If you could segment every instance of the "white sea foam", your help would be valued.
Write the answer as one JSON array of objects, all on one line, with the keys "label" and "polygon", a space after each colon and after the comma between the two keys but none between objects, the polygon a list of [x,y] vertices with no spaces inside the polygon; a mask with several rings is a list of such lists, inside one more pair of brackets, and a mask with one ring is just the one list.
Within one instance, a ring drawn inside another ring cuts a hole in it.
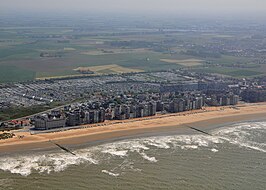
[{"label": "white sea foam", "polygon": [[56,153],[58,154],[38,155],[21,156],[9,157],[1,158],[0,161],[0,169],[6,171],[10,171],[11,173],[18,174],[25,176],[29,175],[34,170],[38,171],[36,172],[45,173],[43,172],[49,173],[53,171],[55,172],[59,172],[65,170],[68,166],[80,164],[85,162],[90,163],[96,164],[98,162],[93,159],[88,158],[84,158],[84,156],[76,156],[68,154],[60,153]]},{"label": "white sea foam", "polygon": [[151,162],[157,162],[157,161],[155,157],[149,157],[146,153],[142,152],[140,154],[142,157],[143,158],[146,160],[150,161]]},{"label": "white sea foam", "polygon": [[171,138],[169,137],[165,137],[159,136],[161,137],[150,137],[149,139],[143,140],[144,143],[148,145],[163,149],[168,149],[172,147],[169,145],[171,142]]},{"label": "white sea foam", "polygon": [[121,174],[116,173],[112,173],[112,172],[106,170],[102,170],[102,174],[103,173],[107,174],[111,176],[117,177]]},{"label": "white sea foam", "polygon": [[[266,152],[265,136],[266,134],[266,122],[257,122],[253,123],[245,123],[239,124],[229,127],[216,130],[213,134],[226,141],[232,144],[251,149],[262,152]],[[261,140],[259,139],[262,138]]]},{"label": "white sea foam", "polygon": [[184,145],[180,147],[182,148],[180,149],[197,149],[199,147],[195,145]]},{"label": "white sea foam", "polygon": [[218,150],[214,148],[212,148],[211,151],[215,153],[216,152],[218,152]]},{"label": "white sea foam", "polygon": [[128,151],[127,150],[123,150],[119,151],[115,149],[109,149],[107,150],[103,150],[102,153],[108,153],[112,155],[117,156],[123,157],[126,156]]},{"label": "white sea foam", "polygon": [[[76,156],[64,152],[56,153],[51,153],[43,155],[39,154],[34,155],[22,156],[4,157],[0,158],[0,169],[9,172],[26,176],[31,174],[34,171],[41,173],[61,172],[71,165],[77,165],[85,163],[92,164],[100,164],[107,159],[112,159],[112,157],[118,157],[121,159],[127,160],[130,154],[137,153],[144,159],[152,163],[157,162],[154,153],[151,149],[157,148],[162,149],[187,150],[187,151],[200,148],[208,151],[217,152],[219,144],[228,143],[249,149],[262,152],[266,152],[265,135],[266,137],[266,122],[257,122],[253,123],[244,123],[217,129],[211,132],[213,136],[209,136],[201,134],[193,135],[162,136],[128,140],[117,142],[81,149],[75,151]],[[119,170],[123,170],[133,168],[134,162],[125,161],[116,168]],[[101,172],[116,176],[119,172],[115,170],[108,171],[104,170]]]}]

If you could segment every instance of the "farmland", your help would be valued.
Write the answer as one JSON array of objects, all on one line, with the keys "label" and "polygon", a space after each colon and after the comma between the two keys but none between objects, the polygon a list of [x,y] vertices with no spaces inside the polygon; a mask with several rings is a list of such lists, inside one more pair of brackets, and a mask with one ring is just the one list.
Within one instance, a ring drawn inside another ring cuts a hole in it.
[{"label": "farmland", "polygon": [[90,71],[95,73],[97,74],[101,74],[118,73],[124,73],[139,72],[143,72],[143,70],[137,69],[132,69],[120,66],[115,64],[110,64],[112,65],[95,66],[89,67],[80,67],[76,69],[73,69],[82,72],[86,72]]},{"label": "farmland", "polygon": [[166,59],[161,59],[160,61],[168,63],[172,63],[180,65],[187,67],[191,67],[195,66],[202,65],[203,60],[195,59],[188,59],[182,60]]},{"label": "farmland", "polygon": [[[93,70],[94,74],[114,74],[128,72],[157,71],[163,70],[185,68],[200,72],[214,73],[221,74],[233,77],[252,77],[265,75],[265,61],[263,52],[260,52],[266,39],[259,39],[253,38],[252,35],[259,35],[251,31],[247,31],[238,29],[238,31],[230,30],[219,33],[219,28],[204,31],[198,30],[191,32],[189,26],[175,26],[176,28],[163,31],[160,29],[163,21],[152,21],[147,28],[140,20],[137,26],[129,25],[137,21],[128,20],[129,24],[124,27],[124,22],[117,20],[114,27],[102,24],[102,20],[98,18],[93,22],[84,28],[80,20],[74,27],[71,20],[64,20],[65,26],[58,24],[51,24],[57,21],[50,20],[46,26],[41,27],[37,24],[33,24],[21,27],[0,26],[0,82],[11,82],[32,80],[42,78],[52,78],[74,76],[80,76],[79,68],[85,68]],[[188,27],[183,31],[178,29],[178,27]],[[235,47],[236,51],[231,51],[231,47]],[[213,28],[211,22],[207,27]]]}]

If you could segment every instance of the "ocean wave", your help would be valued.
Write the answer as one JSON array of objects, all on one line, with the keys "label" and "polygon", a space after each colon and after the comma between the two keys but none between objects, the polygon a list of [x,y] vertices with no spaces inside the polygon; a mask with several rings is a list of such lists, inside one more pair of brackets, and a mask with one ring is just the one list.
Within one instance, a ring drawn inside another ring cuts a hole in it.
[{"label": "ocean wave", "polygon": [[68,155],[66,154],[61,153],[59,154],[37,155],[24,156],[20,156],[1,158],[0,161],[0,169],[4,171],[10,171],[11,173],[18,174],[25,176],[30,175],[33,170],[34,170],[40,173],[44,173],[45,172],[49,174],[51,171],[58,172],[65,170],[69,165],[75,165],[80,164],[86,162],[95,164],[95,160],[89,158],[85,158],[81,156]]},{"label": "ocean wave", "polygon": [[199,147],[196,145],[185,145],[181,146],[181,149],[197,149]]},{"label": "ocean wave", "polygon": [[142,152],[139,154],[143,157],[142,158],[151,162],[157,162],[157,159],[154,157],[149,157],[146,153]]},{"label": "ocean wave", "polygon": [[103,150],[102,153],[108,153],[112,155],[123,157],[126,156],[128,151],[126,150],[117,151],[116,149],[109,149],[107,150]]},{"label": "ocean wave", "polygon": [[102,173],[104,173],[114,177],[117,177],[121,174],[111,172],[106,170],[102,170]]},{"label": "ocean wave", "polygon": [[130,162],[126,159],[132,154],[139,154],[144,159],[152,163],[155,163],[159,161],[156,157],[154,149],[170,149],[186,151],[193,151],[199,149],[203,149],[215,153],[219,151],[219,144],[228,143],[261,152],[266,152],[266,146],[265,142],[266,132],[266,122],[248,122],[217,129],[210,132],[213,136],[208,136],[203,134],[189,135],[161,136],[134,139],[105,144],[87,148],[76,150],[74,152],[77,156],[72,155],[64,152],[57,153],[39,154],[23,156],[4,157],[0,158],[0,169],[4,171],[8,171],[15,174],[19,174],[25,176],[29,175],[34,171],[42,173],[60,172],[72,165],[77,165],[85,163],[92,164],[100,164],[108,159],[112,159],[114,156],[125,161],[110,171],[106,170],[102,170],[103,173],[114,176],[118,176],[121,170],[132,169],[135,161]]},{"label": "ocean wave", "polygon": [[218,152],[218,150],[214,148],[212,148],[211,151],[214,152]]},{"label": "ocean wave", "polygon": [[240,147],[243,147],[251,149],[262,152],[266,152],[266,146],[265,142],[266,132],[266,122],[249,122],[247,123],[243,123],[234,125],[234,126],[222,128],[217,130],[213,132],[213,135],[217,136],[218,138]]}]

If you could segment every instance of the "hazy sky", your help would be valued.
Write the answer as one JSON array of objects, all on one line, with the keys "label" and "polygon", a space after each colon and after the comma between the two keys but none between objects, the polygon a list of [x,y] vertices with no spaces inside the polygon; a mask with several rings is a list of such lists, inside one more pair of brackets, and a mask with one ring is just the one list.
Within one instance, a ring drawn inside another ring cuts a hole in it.
[{"label": "hazy sky", "polygon": [[70,11],[74,12],[78,11],[105,12],[135,12],[135,13],[139,12],[146,13],[144,12],[173,13],[183,12],[188,13],[196,13],[200,12],[207,13],[243,13],[247,12],[249,14],[251,13],[266,12],[266,0],[0,0],[0,10],[9,11],[29,11],[29,10],[45,12],[48,11]]}]

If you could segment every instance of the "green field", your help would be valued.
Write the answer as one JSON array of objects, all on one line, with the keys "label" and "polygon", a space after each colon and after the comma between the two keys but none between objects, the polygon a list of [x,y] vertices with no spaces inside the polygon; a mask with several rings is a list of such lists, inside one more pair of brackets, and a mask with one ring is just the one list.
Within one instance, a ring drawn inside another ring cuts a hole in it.
[{"label": "green field", "polygon": [[[109,65],[115,64],[122,67],[128,68],[129,71],[134,69],[146,71],[152,71],[173,69],[177,69],[183,67],[191,67],[196,71],[222,74],[234,77],[250,77],[262,75],[266,73],[265,66],[257,64],[252,57],[250,58],[237,57],[225,55],[218,57],[213,57],[207,52],[204,57],[197,54],[193,55],[186,54],[187,49],[178,45],[183,41],[202,45],[215,39],[230,39],[236,36],[231,35],[219,34],[212,33],[210,34],[203,34],[180,32],[168,35],[162,34],[148,34],[142,35],[138,34],[120,35],[113,35],[113,31],[104,30],[99,32],[95,36],[88,30],[84,35],[84,32],[75,32],[72,28],[66,27],[43,28],[33,27],[20,28],[0,28],[0,82],[12,82],[29,80],[33,80],[37,78],[58,77],[80,74],[73,69],[80,67],[87,67]],[[201,64],[177,64],[183,60],[202,60]],[[176,60],[176,64],[166,62],[160,60]],[[107,69],[105,73],[109,74],[113,72]],[[172,43],[175,39],[177,44]],[[235,65],[238,67],[231,67]]]},{"label": "green field", "polygon": [[215,73],[223,75],[225,75],[233,77],[240,78],[253,77],[263,75],[266,73],[257,71],[245,69],[239,69],[224,67],[223,68],[219,67],[213,67],[211,68],[196,68],[190,69],[191,71],[203,73]]},{"label": "green field", "polygon": [[10,82],[23,81],[34,80],[36,76],[36,73],[33,71],[28,70],[14,66],[10,66],[2,65],[0,67],[0,81],[3,82]]},{"label": "green field", "polygon": [[22,107],[12,107],[5,109],[1,109],[0,112],[0,121],[3,121],[12,119],[19,118],[27,116],[38,113],[45,111],[49,109],[53,109],[54,108],[63,105],[60,103],[53,102],[52,104],[46,105],[42,105],[27,107],[28,108]]}]

